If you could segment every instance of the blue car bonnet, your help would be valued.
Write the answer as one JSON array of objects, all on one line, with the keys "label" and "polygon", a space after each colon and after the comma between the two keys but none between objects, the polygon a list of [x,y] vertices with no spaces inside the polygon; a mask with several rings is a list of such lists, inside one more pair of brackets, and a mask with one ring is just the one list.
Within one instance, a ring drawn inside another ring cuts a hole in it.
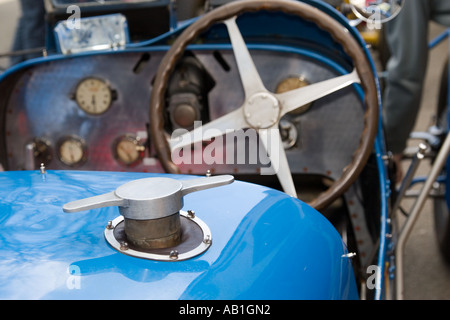
[{"label": "blue car bonnet", "polygon": [[120,215],[116,206],[75,213],[64,213],[62,207],[68,202],[113,191],[119,186],[136,179],[162,176],[177,179],[193,179],[189,176],[139,173],[65,171],[48,171],[43,174],[38,171],[0,172],[1,193],[0,198],[1,215],[0,220],[1,235],[0,246],[0,298],[5,299],[357,299],[358,295],[348,252],[337,231],[322,215],[302,202],[279,191],[253,184],[237,181],[229,185],[185,195],[183,210],[191,209],[211,228],[212,244],[206,252],[184,261],[156,261],[128,256],[112,248],[105,239],[104,232],[106,224]]}]

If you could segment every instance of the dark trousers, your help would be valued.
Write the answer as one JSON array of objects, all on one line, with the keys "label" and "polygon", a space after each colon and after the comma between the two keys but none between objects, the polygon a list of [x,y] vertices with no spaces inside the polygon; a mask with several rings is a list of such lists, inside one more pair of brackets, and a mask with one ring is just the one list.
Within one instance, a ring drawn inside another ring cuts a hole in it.
[{"label": "dark trousers", "polygon": [[[13,44],[13,51],[27,50],[32,49],[45,47],[45,37],[46,33],[45,26],[45,9],[43,0],[20,0],[22,14],[18,22],[15,37]],[[25,60],[33,58],[42,55],[39,53],[30,53],[12,57],[11,60],[11,64],[16,64]]]}]

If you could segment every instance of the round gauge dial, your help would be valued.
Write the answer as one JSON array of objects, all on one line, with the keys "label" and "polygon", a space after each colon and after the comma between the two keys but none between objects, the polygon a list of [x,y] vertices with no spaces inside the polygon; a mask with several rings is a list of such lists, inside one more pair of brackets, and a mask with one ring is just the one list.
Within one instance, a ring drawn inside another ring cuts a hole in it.
[{"label": "round gauge dial", "polygon": [[136,136],[132,135],[125,135],[120,137],[115,141],[114,146],[113,152],[116,159],[122,164],[128,166],[132,166],[137,164],[143,159],[144,155],[145,147],[141,145],[139,140]]},{"label": "round gauge dial", "polygon": [[81,138],[75,137],[67,137],[60,142],[58,146],[58,156],[61,161],[65,164],[69,166],[74,167],[78,166],[84,163],[86,159],[86,147],[84,142]]},{"label": "round gauge dial", "polygon": [[95,115],[101,114],[107,111],[111,105],[113,98],[113,93],[111,89],[107,83],[103,80],[98,78],[90,77],[82,80],[78,85],[76,89],[75,95],[75,99],[80,108],[87,113]]},{"label": "round gauge dial", "polygon": [[[282,80],[277,86],[275,92],[278,93],[282,93],[303,87],[304,87],[310,84],[304,77],[300,76],[291,76]],[[313,103],[309,103],[308,105],[302,106],[290,112],[292,114],[299,114],[304,112],[308,110],[312,104]]]}]

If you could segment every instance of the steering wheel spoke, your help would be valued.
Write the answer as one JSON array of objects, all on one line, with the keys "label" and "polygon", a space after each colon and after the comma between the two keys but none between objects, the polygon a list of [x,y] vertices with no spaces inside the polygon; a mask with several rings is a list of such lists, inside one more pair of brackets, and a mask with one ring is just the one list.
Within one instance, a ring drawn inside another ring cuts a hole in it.
[{"label": "steering wheel spoke", "polygon": [[169,141],[171,152],[175,149],[180,148],[203,141],[208,141],[213,138],[223,135],[230,131],[238,130],[247,128],[248,124],[244,120],[242,107],[237,109],[204,125],[194,128],[193,130],[180,135],[173,134]]},{"label": "steering wheel spoke", "polygon": [[264,86],[259,74],[253,61],[240,31],[236,23],[236,16],[223,21],[227,28],[233,49],[239,72],[239,73],[244,90],[246,98],[248,98],[252,95],[259,92],[265,92],[267,91]]},{"label": "steering wheel spoke", "polygon": [[275,127],[268,129],[262,129],[258,130],[259,138],[261,142],[264,146],[271,162],[271,168],[261,168],[261,174],[266,175],[275,173],[276,174],[284,192],[293,197],[297,197],[296,189],[293,180],[286,154],[280,134],[279,129]]},{"label": "steering wheel spoke", "polygon": [[297,109],[323,97],[340,90],[354,83],[360,83],[360,79],[355,68],[351,73],[313,84],[276,95],[282,106],[281,115],[283,115]]}]

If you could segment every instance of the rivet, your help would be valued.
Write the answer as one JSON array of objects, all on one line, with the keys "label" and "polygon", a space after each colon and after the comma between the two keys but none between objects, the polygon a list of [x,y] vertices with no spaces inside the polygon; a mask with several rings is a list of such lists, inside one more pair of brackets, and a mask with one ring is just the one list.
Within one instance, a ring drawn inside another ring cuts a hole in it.
[{"label": "rivet", "polygon": [[194,217],[195,219],[195,212],[192,210],[188,210],[187,213],[189,218],[193,219]]},{"label": "rivet", "polygon": [[110,230],[113,229],[114,229],[112,225],[112,221],[108,221],[108,223],[106,227],[106,229]]},{"label": "rivet", "polygon": [[206,172],[206,177],[210,177],[211,175],[211,170],[208,169]]},{"label": "rivet", "polygon": [[120,245],[120,249],[121,251],[125,251],[128,250],[128,243],[126,242],[121,242]]},{"label": "rivet", "polygon": [[202,241],[206,244],[211,244],[212,242],[210,235],[207,235],[205,239]]},{"label": "rivet", "polygon": [[40,173],[43,174],[47,173],[46,172],[44,163],[41,163],[40,169]]},{"label": "rivet", "polygon": [[177,250],[172,250],[169,255],[170,259],[175,260],[179,259],[178,258],[178,254],[179,254]]}]

